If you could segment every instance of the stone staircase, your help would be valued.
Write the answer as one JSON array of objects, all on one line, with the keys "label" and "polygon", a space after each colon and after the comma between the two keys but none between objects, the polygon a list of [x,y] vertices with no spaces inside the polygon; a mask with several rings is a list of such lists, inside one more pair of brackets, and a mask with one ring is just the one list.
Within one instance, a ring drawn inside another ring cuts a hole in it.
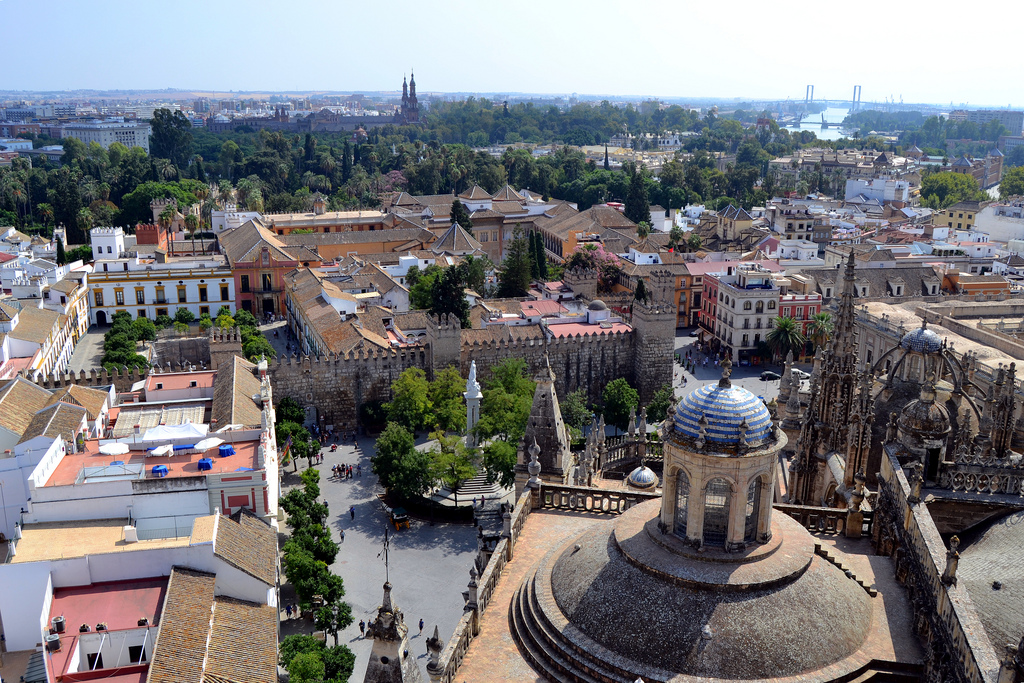
[{"label": "stone staircase", "polygon": [[838,568],[845,573],[847,577],[854,581],[864,589],[870,597],[875,598],[878,594],[877,590],[873,587],[867,585],[853,573],[851,569],[843,565],[841,561],[831,552],[820,543],[815,543],[815,553]]},{"label": "stone staircase", "polygon": [[529,663],[549,680],[558,683],[634,683],[636,677],[623,670],[609,668],[607,664],[593,659],[587,653],[577,650],[550,622],[537,601],[535,585],[537,574],[533,570],[523,581],[514,595],[509,608],[509,622],[510,630],[519,647],[521,653]]},{"label": "stone staircase", "polygon": [[[478,501],[483,495],[487,501],[504,500],[512,495],[512,489],[504,489],[497,483],[487,483],[486,478],[486,472],[482,471],[462,484],[458,491],[458,506],[467,506],[472,504],[474,500]],[[456,494],[447,487],[441,487],[431,495],[431,499],[442,505],[455,506],[456,502]]]}]

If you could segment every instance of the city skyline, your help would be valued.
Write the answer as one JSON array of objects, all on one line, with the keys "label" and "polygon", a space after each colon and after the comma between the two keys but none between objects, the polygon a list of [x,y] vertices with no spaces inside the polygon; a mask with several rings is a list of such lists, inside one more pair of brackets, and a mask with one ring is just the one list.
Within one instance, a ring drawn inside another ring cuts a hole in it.
[{"label": "city skyline", "polygon": [[[895,7],[874,1],[858,7],[862,25],[841,8],[815,5],[812,13],[764,13],[762,4],[735,2],[727,15],[720,7],[646,0],[630,5],[627,17],[619,4],[605,0],[591,3],[584,12],[563,3],[528,2],[501,14],[464,0],[450,0],[440,9],[405,0],[397,1],[382,22],[374,6],[348,6],[303,0],[285,7],[266,1],[205,3],[183,0],[169,13],[166,7],[115,0],[85,5],[67,0],[51,0],[47,16],[57,17],[44,45],[36,33],[12,31],[4,39],[20,64],[0,81],[0,89],[19,91],[111,90],[160,90],[269,92],[395,92],[413,68],[420,74],[420,92],[571,94],[632,98],[644,97],[803,100],[806,84],[814,84],[816,99],[849,100],[854,85],[863,85],[863,103],[895,101],[991,107],[1024,106],[1024,89],[1014,83],[1011,44],[986,44],[987,68],[979,72],[968,59],[944,60],[939,68],[930,67],[908,38],[877,25],[870,17],[885,16],[885,26],[914,27],[931,9],[918,0]],[[0,1],[0,23],[13,27],[37,24],[39,5],[22,0]],[[986,16],[958,17],[958,27],[966,38],[991,29]],[[774,69],[752,68],[774,62]]]}]

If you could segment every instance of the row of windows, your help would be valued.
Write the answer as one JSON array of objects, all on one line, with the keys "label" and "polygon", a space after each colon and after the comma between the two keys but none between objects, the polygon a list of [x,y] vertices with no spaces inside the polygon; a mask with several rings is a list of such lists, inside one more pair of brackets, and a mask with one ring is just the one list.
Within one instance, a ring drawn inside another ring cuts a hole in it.
[{"label": "row of windows", "polygon": [[[93,292],[95,306],[104,306],[104,295],[100,289]],[[177,287],[178,303],[187,303],[187,292],[186,287]],[[125,296],[123,290],[119,289],[115,291],[115,305],[125,305]],[[156,292],[156,300],[152,303],[162,304],[167,302],[163,288],[158,288]],[[139,288],[135,290],[137,304],[142,305],[146,304],[144,289]],[[209,301],[207,286],[200,285],[199,290],[199,301],[204,302]],[[220,285],[221,301],[230,301],[229,289],[228,285]]]}]

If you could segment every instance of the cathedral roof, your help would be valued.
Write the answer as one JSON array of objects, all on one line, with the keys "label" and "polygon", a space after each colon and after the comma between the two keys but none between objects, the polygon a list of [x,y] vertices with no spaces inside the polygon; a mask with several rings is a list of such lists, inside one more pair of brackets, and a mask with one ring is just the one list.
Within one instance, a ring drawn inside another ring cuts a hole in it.
[{"label": "cathedral roof", "polygon": [[719,383],[711,383],[700,387],[685,396],[679,403],[674,420],[676,431],[694,440],[700,436],[702,418],[706,420],[705,437],[707,441],[722,444],[737,445],[740,440],[742,422],[746,422],[746,441],[748,446],[757,446],[770,440],[772,436],[772,423],[770,413],[762,400],[741,386],[723,386]]}]

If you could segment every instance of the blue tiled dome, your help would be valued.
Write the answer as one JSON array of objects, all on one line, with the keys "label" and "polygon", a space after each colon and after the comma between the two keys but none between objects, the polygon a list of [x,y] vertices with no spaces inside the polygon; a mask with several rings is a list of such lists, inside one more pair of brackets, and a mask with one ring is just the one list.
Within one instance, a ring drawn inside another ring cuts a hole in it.
[{"label": "blue tiled dome", "polygon": [[690,439],[697,439],[700,432],[699,422],[702,415],[707,419],[706,438],[708,442],[730,445],[738,444],[740,437],[740,426],[745,418],[747,425],[746,439],[749,446],[756,446],[766,442],[772,437],[772,425],[770,413],[762,400],[744,388],[737,386],[723,386],[719,383],[709,383],[698,388],[681,399],[676,411],[674,421],[676,431]]},{"label": "blue tiled dome", "polygon": [[942,346],[942,339],[937,333],[929,329],[925,325],[904,335],[900,342],[901,347],[907,351],[911,351],[927,353],[934,353],[939,351]]},{"label": "blue tiled dome", "polygon": [[655,472],[645,465],[634,469],[627,477],[627,484],[633,488],[644,489],[650,489],[656,487],[658,483],[658,478]]}]

